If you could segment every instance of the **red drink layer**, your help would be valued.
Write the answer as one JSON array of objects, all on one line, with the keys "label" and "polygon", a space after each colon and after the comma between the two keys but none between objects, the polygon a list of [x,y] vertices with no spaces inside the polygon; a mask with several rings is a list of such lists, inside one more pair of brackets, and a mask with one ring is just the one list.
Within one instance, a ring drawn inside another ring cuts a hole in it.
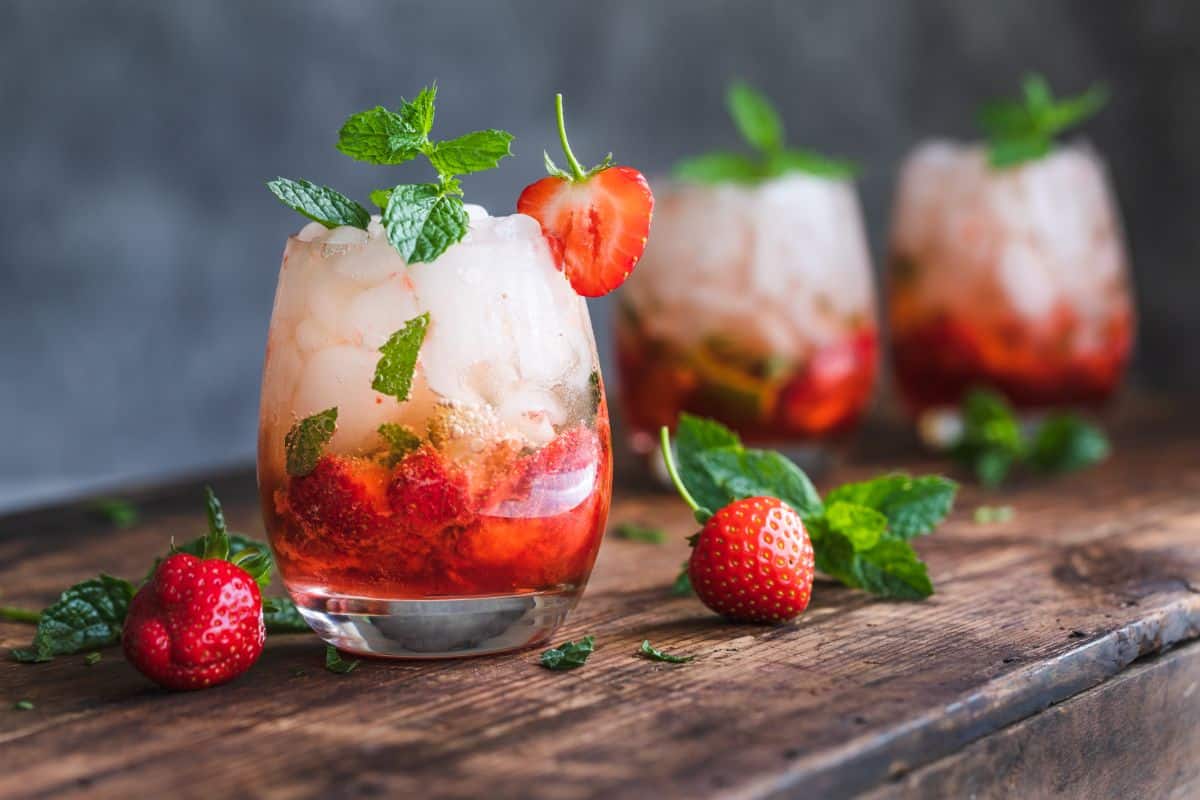
[{"label": "red drink layer", "polygon": [[611,498],[611,452],[607,412],[602,402],[594,423],[569,426],[543,448],[530,451],[499,441],[487,452],[459,462],[427,442],[394,463],[378,458],[325,455],[311,473],[302,477],[277,476],[264,479],[261,487],[270,538],[282,576],[292,592],[397,600],[478,596],[579,589],[586,581],[599,547]]},{"label": "red drink layer", "polygon": [[627,321],[618,330],[617,352],[625,414],[634,432],[655,434],[662,425],[673,426],[680,411],[713,418],[733,428],[747,441],[816,440],[847,432],[854,427],[870,399],[877,363],[877,333],[871,324],[848,330],[841,340],[815,348],[801,363],[782,363],[768,354],[746,354],[714,338],[689,350],[663,340],[652,338]]}]

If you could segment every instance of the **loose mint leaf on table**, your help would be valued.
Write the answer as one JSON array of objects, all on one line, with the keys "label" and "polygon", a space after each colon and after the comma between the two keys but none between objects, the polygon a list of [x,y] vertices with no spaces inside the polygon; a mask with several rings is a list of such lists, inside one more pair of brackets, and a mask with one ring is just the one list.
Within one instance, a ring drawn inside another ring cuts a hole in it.
[{"label": "loose mint leaf on table", "polygon": [[14,702],[13,707],[14,710],[23,711],[35,710],[35,705],[31,700],[25,699]]},{"label": "loose mint leaf on table", "polygon": [[667,538],[666,532],[660,528],[638,524],[633,522],[625,522],[618,525],[615,530],[616,536],[621,539],[652,544],[661,544],[666,542]]},{"label": "loose mint leaf on table", "polygon": [[307,624],[290,598],[280,597],[269,597],[263,599],[263,610],[265,627],[268,634],[305,633],[311,632],[311,628]]},{"label": "loose mint leaf on table", "polygon": [[444,189],[434,184],[399,185],[393,189],[382,217],[389,241],[405,261],[410,264],[433,261],[466,234],[469,227],[469,219],[461,198],[444,193]]},{"label": "loose mint leaf on table", "polygon": [[1107,437],[1100,429],[1072,415],[1060,414],[1048,418],[1039,426],[1028,447],[1027,462],[1036,470],[1047,473],[1057,473],[1077,470],[1093,465],[1107,458],[1111,449]]},{"label": "loose mint leaf on table", "polygon": [[844,484],[828,493],[825,499],[827,504],[842,502],[854,503],[878,511],[884,516],[891,533],[905,540],[930,533],[950,512],[958,488],[955,482],[940,476],[913,477],[901,474],[893,474],[861,482]]},{"label": "loose mint leaf on table", "polygon": [[454,139],[436,142],[428,156],[438,173],[460,175],[496,168],[502,158],[511,155],[512,134],[499,130],[489,129],[469,133]]},{"label": "loose mint leaf on table", "polygon": [[301,477],[312,472],[320,458],[323,448],[331,439],[336,428],[338,409],[333,407],[298,421],[285,436],[286,466],[288,474],[294,477]]},{"label": "loose mint leaf on table", "polygon": [[856,553],[873,548],[888,531],[888,519],[878,511],[866,506],[844,501],[834,501],[829,503],[825,509],[823,517],[824,524],[827,529],[845,536],[850,542]]},{"label": "loose mint leaf on table", "polygon": [[986,133],[989,144],[989,161],[994,168],[1005,168],[1040,158],[1051,152],[1055,137],[1070,128],[1078,125],[1098,112],[1106,105],[1108,98],[1107,90],[1098,84],[1079,95],[1061,100],[1056,100],[1048,83],[1042,75],[1030,74],[1023,79],[1021,101],[1003,100],[984,105],[976,119]]},{"label": "loose mint leaf on table", "polygon": [[752,183],[764,178],[764,167],[757,161],[742,154],[722,152],[715,152],[682,160],[673,167],[674,177],[680,180],[701,183]]},{"label": "loose mint leaf on table", "polygon": [[395,332],[379,350],[382,355],[377,364],[372,386],[375,391],[391,396],[402,402],[408,399],[411,389],[413,375],[421,346],[424,340],[430,320],[430,313],[426,312],[405,323],[403,327]]},{"label": "loose mint leaf on table", "polygon": [[129,527],[137,523],[139,516],[137,508],[128,501],[116,497],[96,499],[91,505],[91,511],[98,516],[119,528]]},{"label": "loose mint leaf on table", "polygon": [[102,660],[102,653],[93,651],[85,656],[84,661],[84,666],[93,666]]},{"label": "loose mint leaf on table", "polygon": [[783,147],[784,133],[782,120],[772,104],[764,95],[743,82],[735,82],[727,91],[726,102],[729,113],[743,139],[754,148],[762,152],[769,153],[776,152]]},{"label": "loose mint leaf on table", "polygon": [[973,519],[976,524],[987,524],[1008,522],[1014,515],[1014,509],[1007,505],[997,506],[981,505],[976,508],[973,514]]},{"label": "loose mint leaf on table", "polygon": [[648,640],[643,640],[637,652],[638,656],[651,660],[675,664],[687,663],[695,659],[695,656],[680,656],[669,654],[652,646]]},{"label": "loose mint leaf on table", "polygon": [[934,590],[928,575],[926,566],[919,558],[909,543],[898,539],[884,538],[871,549],[856,553],[854,571],[860,587],[874,594],[893,599],[918,600],[930,596]]},{"label": "loose mint leaf on table", "polygon": [[56,656],[73,654],[114,644],[120,640],[121,630],[135,588],[129,581],[103,574],[79,583],[65,590],[57,601],[43,611],[31,647],[11,651],[16,660],[26,662],[40,662],[52,660]]},{"label": "loose mint leaf on table", "polygon": [[337,150],[357,160],[373,164],[390,165],[403,163],[416,157],[419,153],[427,131],[422,131],[414,122],[413,116],[391,111],[381,106],[354,114],[345,121],[339,133]]},{"label": "loose mint leaf on table", "polygon": [[330,229],[340,226],[351,226],[365,230],[370,221],[370,214],[359,204],[332,189],[316,185],[304,180],[278,178],[266,184],[271,192],[287,206]]},{"label": "loose mint leaf on table", "polygon": [[360,663],[358,659],[350,659],[343,657],[341,653],[332,645],[326,645],[325,668],[329,671],[336,674],[347,674],[354,670]]},{"label": "loose mint leaf on table", "polygon": [[546,650],[541,655],[540,662],[542,666],[548,669],[557,671],[570,670],[583,666],[594,650],[594,636],[586,636],[577,641],[568,641],[557,647]]}]

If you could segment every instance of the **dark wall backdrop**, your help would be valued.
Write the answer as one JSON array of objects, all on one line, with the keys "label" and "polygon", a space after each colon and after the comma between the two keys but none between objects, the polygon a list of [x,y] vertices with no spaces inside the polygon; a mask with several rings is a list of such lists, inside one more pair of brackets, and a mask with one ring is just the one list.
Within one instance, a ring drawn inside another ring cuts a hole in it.
[{"label": "dark wall backdrop", "polygon": [[[249,458],[253,451],[261,357],[282,243],[299,221],[265,192],[263,181],[278,174],[308,177],[361,197],[381,183],[378,169],[350,161],[333,150],[336,131],[347,114],[378,103],[393,104],[435,77],[441,87],[435,131],[449,136],[484,126],[513,131],[517,158],[465,182],[468,197],[498,212],[510,211],[521,187],[540,175],[542,147],[554,146],[551,93],[565,91],[574,148],[590,161],[608,150],[651,173],[664,171],[677,156],[735,143],[721,106],[723,86],[736,75],[760,85],[779,101],[795,141],[863,161],[861,189],[877,256],[898,158],[917,138],[932,134],[968,135],[977,101],[1013,90],[1022,70],[1040,68],[1061,90],[1078,90],[1096,78],[1109,82],[1114,100],[1088,133],[1110,159],[1131,240],[1141,312],[1139,376],[1155,386],[1200,387],[1200,336],[1197,201],[1200,197],[1200,4],[1191,2],[852,0],[769,2],[694,0],[590,2],[264,2],[7,0],[0,32],[0,333],[1,505],[15,505],[133,477],[151,477]],[[608,354],[608,302],[592,306],[602,350]]]}]

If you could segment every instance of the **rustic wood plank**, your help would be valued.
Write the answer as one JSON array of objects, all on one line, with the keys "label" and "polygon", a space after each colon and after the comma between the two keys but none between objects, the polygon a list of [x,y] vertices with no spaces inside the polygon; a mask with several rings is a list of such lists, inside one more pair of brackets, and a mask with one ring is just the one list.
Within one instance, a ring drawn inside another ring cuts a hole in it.
[{"label": "rustic wood plank", "polygon": [[[271,640],[261,663],[232,685],[194,694],[169,695],[148,684],[111,651],[91,669],[77,657],[37,666],[0,662],[0,796],[190,796],[241,794],[286,797],[367,795],[592,797],[597,796],[846,796],[926,775],[947,757],[1106,681],[1165,647],[1200,637],[1200,438],[1194,426],[1169,415],[1150,415],[1122,433],[1114,460],[1091,472],[1045,483],[1021,483],[996,495],[967,490],[946,529],[920,543],[940,593],[921,604],[884,603],[833,585],[819,585],[813,606],[798,624],[778,629],[723,624],[691,598],[671,598],[667,588],[687,550],[681,539],[694,528],[684,507],[672,498],[626,487],[611,519],[663,523],[675,536],[668,546],[606,540],[589,591],[561,638],[594,633],[600,646],[586,668],[564,675],[539,669],[535,653],[430,664],[369,662],[347,677],[321,668],[322,646],[308,635]],[[101,570],[135,577],[171,535],[189,538],[203,525],[198,482],[138,493],[144,521],[132,529],[116,531],[88,517],[79,504],[0,518],[0,603],[43,604],[66,584]],[[251,474],[242,471],[217,481],[234,527],[261,535]],[[834,483],[897,466],[925,472],[945,465],[886,451],[826,477]],[[643,637],[671,651],[700,655],[683,667],[648,663],[631,656]],[[1010,523],[980,527],[970,522],[970,510],[981,501],[1011,503],[1018,512]],[[30,629],[0,623],[0,648],[26,644]],[[12,700],[28,697],[38,705],[33,712],[9,712]]]}]

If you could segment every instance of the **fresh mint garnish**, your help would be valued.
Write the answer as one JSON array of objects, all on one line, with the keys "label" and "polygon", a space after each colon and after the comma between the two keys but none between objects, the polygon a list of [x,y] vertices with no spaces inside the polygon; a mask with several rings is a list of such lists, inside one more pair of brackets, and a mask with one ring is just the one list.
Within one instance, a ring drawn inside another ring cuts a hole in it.
[{"label": "fresh mint garnish", "polygon": [[118,498],[101,498],[92,502],[91,511],[99,517],[119,528],[129,527],[137,523],[139,516],[137,508],[128,501]]},{"label": "fresh mint garnish", "polygon": [[983,485],[993,487],[1003,483],[1013,469],[1022,464],[1041,474],[1054,474],[1082,469],[1104,460],[1109,455],[1111,448],[1107,438],[1099,428],[1070,413],[1057,413],[1049,416],[1031,433],[1025,432],[1015,412],[1003,396],[990,390],[977,389],[967,395],[962,406],[963,431],[950,450],[952,455],[971,470]]},{"label": "fresh mint garnish", "polygon": [[350,226],[366,230],[370,220],[370,214],[359,204],[332,189],[316,185],[304,180],[278,178],[267,183],[269,190],[287,206],[330,229],[340,226]]},{"label": "fresh mint garnish", "polygon": [[390,469],[401,461],[406,456],[420,447],[422,440],[409,426],[396,423],[382,423],[378,429],[378,433],[388,444],[389,448],[385,460]]},{"label": "fresh mint garnish", "polygon": [[358,659],[352,659],[344,658],[340,652],[333,645],[326,645],[325,668],[329,671],[333,673],[342,675],[347,674],[354,670],[360,663]]},{"label": "fresh mint garnish", "polygon": [[386,343],[378,349],[382,355],[377,364],[372,386],[375,391],[394,397],[402,403],[408,399],[411,389],[413,375],[420,348],[424,341],[430,320],[429,312],[424,313],[407,321],[404,326],[392,334]]},{"label": "fresh mint garnish", "polygon": [[786,174],[799,172],[835,180],[852,179],[859,170],[853,162],[825,157],[810,150],[786,148],[784,128],[780,115],[766,96],[741,81],[730,86],[726,95],[727,110],[744,141],[754,152],[750,155],[727,152],[715,152],[683,160],[674,167],[674,176],[680,180],[703,183],[754,183]]},{"label": "fresh mint garnish", "polygon": [[1039,74],[1029,74],[1023,79],[1021,100],[1004,100],[988,104],[979,112],[978,121],[988,137],[990,165],[997,168],[1010,167],[1045,156],[1052,150],[1055,137],[1070,128],[1080,124],[1101,110],[1107,104],[1108,94],[1106,88],[1097,84],[1081,94],[1056,101],[1047,80]]},{"label": "fresh mint garnish", "polygon": [[[501,159],[511,154],[512,135],[502,130],[488,129],[471,132],[446,141],[428,138],[433,126],[437,86],[424,87],[413,101],[403,101],[395,111],[380,106],[349,116],[340,130],[336,149],[356,160],[378,165],[398,165],[424,155],[437,174],[436,183],[406,184],[371,192],[370,200],[382,210],[382,221],[389,241],[408,264],[433,261],[467,233],[470,224],[462,199],[462,189],[456,177],[497,167]],[[366,229],[371,219],[367,210],[332,189],[281,178],[267,185],[287,206],[329,227],[348,225]]]},{"label": "fresh mint garnish", "polygon": [[[678,421],[673,449],[666,430],[662,430],[662,446],[669,475],[701,523],[723,506],[745,497],[768,496],[785,501],[801,516],[811,540],[818,568],[849,586],[895,599],[918,599],[933,593],[926,569],[907,540],[933,531],[950,512],[958,485],[939,476],[912,477],[896,473],[835,488],[822,499],[804,472],[780,453],[744,448],[733,432],[713,421],[682,414]],[[686,593],[686,565],[676,583],[680,593]]]},{"label": "fresh mint garnish", "polygon": [[594,650],[594,637],[589,635],[582,638],[577,641],[568,641],[555,648],[548,649],[541,654],[540,661],[541,665],[548,669],[557,671],[570,670],[583,666]]},{"label": "fresh mint garnish", "polygon": [[633,522],[625,522],[618,525],[615,530],[615,535],[619,538],[631,541],[653,544],[661,544],[666,542],[667,538],[666,532],[660,528],[643,525]]},{"label": "fresh mint garnish", "polygon": [[687,663],[695,659],[695,656],[680,656],[669,654],[652,646],[648,640],[643,640],[638,650],[636,655],[650,660],[668,663],[677,664]]},{"label": "fresh mint garnish", "polygon": [[289,475],[295,477],[301,477],[312,472],[320,458],[323,448],[331,439],[335,431],[338,412],[337,407],[333,407],[298,421],[285,436],[286,468]]},{"label": "fresh mint garnish", "polygon": [[265,629],[268,634],[307,633],[311,630],[290,598],[282,597],[268,597],[263,599],[263,610]]},{"label": "fresh mint garnish", "polygon": [[93,666],[102,660],[102,653],[93,651],[85,656],[83,662],[85,666]]},{"label": "fresh mint garnish", "polygon": [[13,707],[14,710],[23,711],[35,710],[35,704],[30,700],[24,699],[14,702]]},{"label": "fresh mint garnish", "polygon": [[32,644],[29,648],[12,650],[12,655],[16,660],[28,663],[50,661],[56,656],[73,654],[114,644],[120,640],[121,630],[135,588],[129,581],[102,574],[97,577],[76,584],[62,593],[59,600],[42,612]]},{"label": "fresh mint garnish", "polygon": [[1014,510],[1012,506],[1007,505],[997,506],[981,505],[974,510],[973,519],[976,524],[991,524],[1002,523],[1010,521],[1014,514]]}]

